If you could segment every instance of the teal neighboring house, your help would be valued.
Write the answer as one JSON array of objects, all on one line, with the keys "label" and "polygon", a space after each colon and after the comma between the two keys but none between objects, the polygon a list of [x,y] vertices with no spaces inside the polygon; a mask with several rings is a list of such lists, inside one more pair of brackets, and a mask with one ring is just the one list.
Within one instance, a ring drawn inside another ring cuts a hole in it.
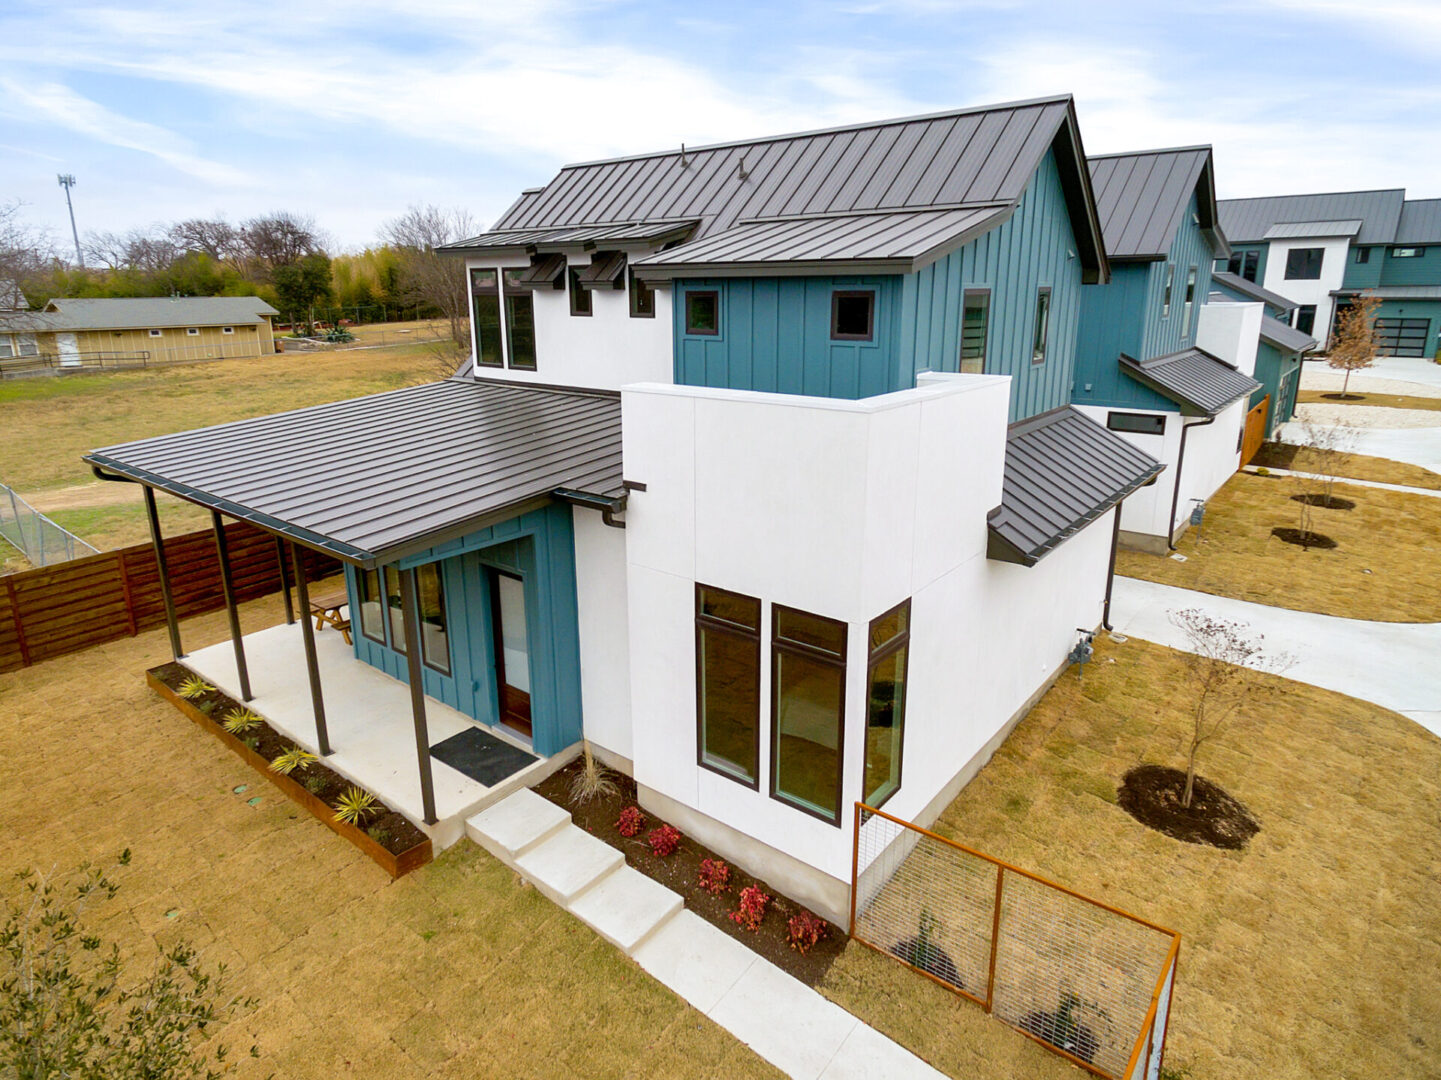
[{"label": "teal neighboring house", "polygon": [[1254,376],[1261,385],[1252,395],[1250,404],[1254,407],[1267,397],[1270,401],[1266,415],[1265,438],[1272,439],[1277,428],[1294,417],[1303,358],[1317,346],[1315,339],[1291,325],[1291,319],[1297,305],[1280,295],[1228,271],[1216,271],[1212,276],[1212,299],[1223,301],[1260,302],[1265,306],[1259,338]]}]

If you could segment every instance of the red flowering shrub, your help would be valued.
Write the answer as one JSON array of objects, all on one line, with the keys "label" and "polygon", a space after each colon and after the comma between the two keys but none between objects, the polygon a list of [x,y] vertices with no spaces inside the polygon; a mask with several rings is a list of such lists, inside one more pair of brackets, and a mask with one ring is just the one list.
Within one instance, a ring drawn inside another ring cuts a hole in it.
[{"label": "red flowering shrub", "polygon": [[808,911],[803,910],[788,921],[788,940],[791,948],[798,950],[803,955],[820,940],[828,935],[828,928],[825,921]]},{"label": "red flowering shrub", "polygon": [[669,857],[677,850],[681,837],[681,833],[671,825],[665,824],[650,832],[647,839],[653,854],[661,858]]},{"label": "red flowering shrub", "polygon": [[712,895],[719,895],[727,890],[730,873],[730,868],[723,860],[702,859],[699,869],[698,878],[698,885]]},{"label": "red flowering shrub", "polygon": [[754,885],[741,890],[738,909],[729,916],[736,923],[753,932],[758,930],[771,897]]},{"label": "red flowering shrub", "polygon": [[616,830],[622,837],[631,838],[636,836],[644,829],[647,819],[637,806],[630,806],[623,809],[616,824]]}]

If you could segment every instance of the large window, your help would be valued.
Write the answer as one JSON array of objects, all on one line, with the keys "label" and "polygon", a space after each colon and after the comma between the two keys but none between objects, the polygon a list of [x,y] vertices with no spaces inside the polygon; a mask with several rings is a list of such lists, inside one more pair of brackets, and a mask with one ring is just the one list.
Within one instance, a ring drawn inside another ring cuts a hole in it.
[{"label": "large window", "polygon": [[471,269],[471,289],[473,300],[473,322],[477,362],[480,366],[495,367],[503,366],[503,358],[500,311],[497,271],[492,269]]},{"label": "large window", "polygon": [[1198,276],[1198,268],[1193,266],[1188,271],[1184,293],[1182,323],[1182,336],[1190,335],[1192,330],[1195,307],[1195,298]]},{"label": "large window", "polygon": [[868,639],[867,698],[867,718],[863,794],[864,803],[878,808],[900,788],[905,716],[910,604],[909,600],[870,622]]},{"label": "large window", "polygon": [[1117,412],[1107,413],[1107,427],[1113,431],[1155,435],[1164,435],[1165,419],[1163,415]]},{"label": "large window", "polygon": [[774,604],[772,611],[772,729],[771,796],[835,825],[840,825],[847,624]]},{"label": "large window", "polygon": [[536,370],[535,332],[532,291],[518,281],[525,269],[508,269],[503,271],[506,328],[507,360],[511,369]]},{"label": "large window", "polygon": [[593,309],[592,296],[590,290],[583,288],[579,280],[579,271],[573,268],[568,268],[566,274],[569,292],[570,316],[591,316]]},{"label": "large window", "polygon": [[831,330],[831,340],[856,341],[871,341],[874,337],[874,318],[875,294],[873,290],[833,291]]},{"label": "large window", "polygon": [[687,291],[685,302],[685,333],[693,335],[706,335],[713,336],[719,334],[719,305],[718,292],[711,290],[704,291]]},{"label": "large window", "polygon": [[1302,305],[1297,308],[1295,319],[1295,328],[1300,331],[1309,335],[1313,333],[1316,313],[1316,305]]},{"label": "large window", "polygon": [[696,588],[697,718],[698,764],[755,787],[759,787],[761,600],[699,584]]},{"label": "large window", "polygon": [[362,570],[358,574],[360,609],[360,627],[362,635],[381,644],[385,644],[385,606],[381,591],[379,570]]},{"label": "large window", "polygon": [[406,641],[405,624],[400,587],[399,570],[393,565],[386,565],[384,569],[384,579],[390,646],[400,653],[406,653]]},{"label": "large window", "polygon": [[1046,358],[1048,339],[1048,326],[1051,296],[1051,288],[1042,286],[1037,295],[1033,341],[1032,364],[1042,364]]},{"label": "large window", "polygon": [[445,674],[450,674],[451,666],[448,638],[448,622],[440,566],[436,563],[427,563],[414,570],[420,620],[421,652],[423,662],[432,668]]},{"label": "large window", "polygon": [[984,373],[988,341],[990,290],[968,290],[964,293],[959,370],[963,373]]},{"label": "large window", "polygon": [[1168,318],[1171,310],[1175,271],[1175,264],[1167,264],[1166,273],[1162,302],[1162,318]]},{"label": "large window", "polygon": [[1288,251],[1285,272],[1285,280],[1315,280],[1320,279],[1324,248],[1293,248]]},{"label": "large window", "polygon": [[629,278],[629,313],[632,318],[653,318],[655,314],[655,294],[652,288],[636,276],[634,269],[630,268],[628,272]]}]

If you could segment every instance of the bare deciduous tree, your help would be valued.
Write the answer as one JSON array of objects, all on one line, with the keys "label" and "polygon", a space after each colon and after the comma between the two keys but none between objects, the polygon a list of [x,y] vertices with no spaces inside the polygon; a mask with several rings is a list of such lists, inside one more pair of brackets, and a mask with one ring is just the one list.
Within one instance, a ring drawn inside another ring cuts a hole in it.
[{"label": "bare deciduous tree", "polygon": [[305,256],[322,251],[324,246],[313,217],[280,211],[247,220],[239,227],[239,246],[243,257],[248,263],[247,272],[268,281],[276,268],[293,265]]},{"label": "bare deciduous tree", "polygon": [[0,203],[0,308],[24,306],[24,296],[14,296],[27,279],[41,271],[54,257],[54,249],[49,237],[43,232],[28,225],[21,216],[21,203],[17,200],[9,203]]},{"label": "bare deciduous tree", "polygon": [[1369,290],[1365,290],[1338,313],[1336,330],[1327,359],[1328,367],[1345,372],[1342,393],[1342,399],[1348,394],[1350,373],[1372,366],[1375,358],[1374,333],[1375,313],[1381,301]]},{"label": "bare deciduous tree", "polygon": [[469,310],[463,261],[437,252],[441,246],[475,235],[480,230],[469,212],[458,208],[444,208],[428,204],[411,206],[404,214],[385,223],[380,232],[381,241],[394,249],[400,260],[399,290],[404,301],[436,309],[449,322],[451,338],[457,349],[469,348]]},{"label": "bare deciduous tree", "polygon": [[232,263],[242,252],[240,230],[223,219],[189,219],[172,225],[169,230],[169,237],[175,245],[185,251],[203,253],[218,261]]}]

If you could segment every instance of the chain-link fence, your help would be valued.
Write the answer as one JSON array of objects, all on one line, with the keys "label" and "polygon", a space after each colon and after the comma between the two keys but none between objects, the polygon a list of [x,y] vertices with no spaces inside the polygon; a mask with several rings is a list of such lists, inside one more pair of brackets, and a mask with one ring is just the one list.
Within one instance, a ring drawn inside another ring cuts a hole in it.
[{"label": "chain-link fence", "polygon": [[1014,1028],[1093,1073],[1114,1080],[1154,1080],[1159,1074],[1180,935],[881,812],[857,804],[851,936],[978,1004]]},{"label": "chain-link fence", "polygon": [[98,549],[63,528],[35,509],[7,485],[0,483],[0,536],[20,551],[33,566],[40,567],[98,553]]}]

